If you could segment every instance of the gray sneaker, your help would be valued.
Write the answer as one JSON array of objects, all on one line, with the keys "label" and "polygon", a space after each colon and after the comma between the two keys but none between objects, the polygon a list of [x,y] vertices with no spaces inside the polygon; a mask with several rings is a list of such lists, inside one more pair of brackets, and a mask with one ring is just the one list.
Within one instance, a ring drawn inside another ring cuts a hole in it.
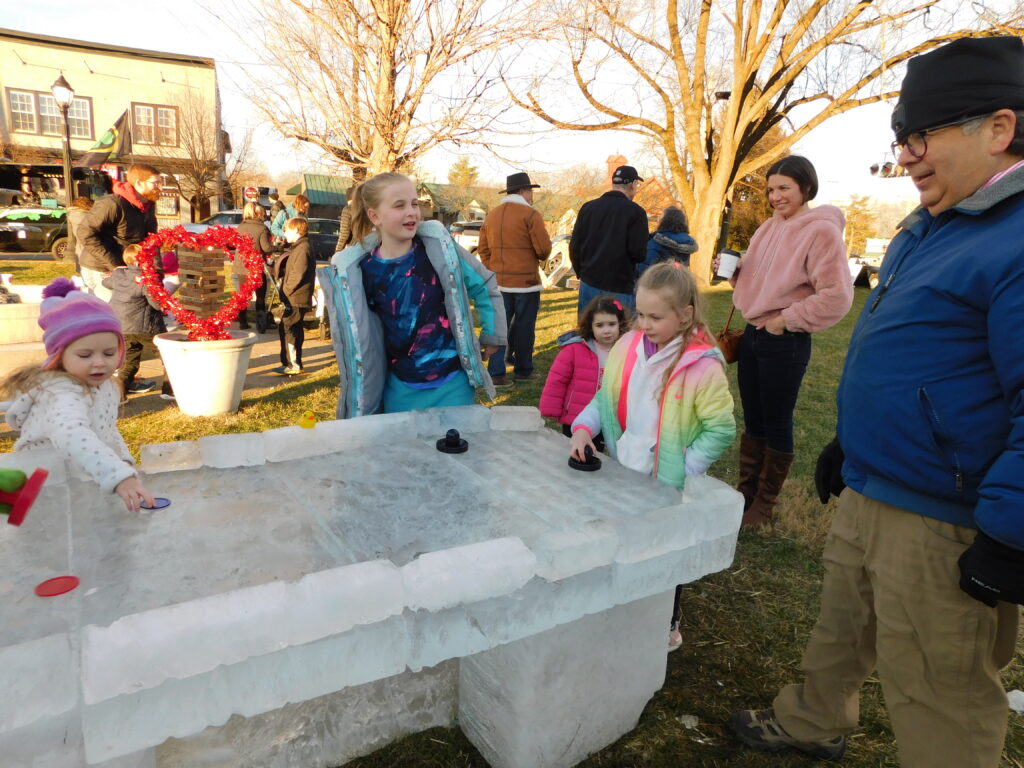
[{"label": "gray sneaker", "polygon": [[786,732],[776,718],[772,709],[764,710],[748,710],[735,713],[730,717],[728,724],[730,728],[744,745],[756,750],[766,752],[777,752],[787,747],[799,750],[818,759],[828,761],[838,761],[844,756],[846,745],[846,737],[842,736],[818,741],[804,742],[796,740]]}]

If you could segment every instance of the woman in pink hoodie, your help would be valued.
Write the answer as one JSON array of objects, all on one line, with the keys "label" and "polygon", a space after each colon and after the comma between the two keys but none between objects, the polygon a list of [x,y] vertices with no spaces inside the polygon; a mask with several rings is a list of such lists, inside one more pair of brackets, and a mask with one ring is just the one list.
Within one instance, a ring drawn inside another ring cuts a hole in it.
[{"label": "woman in pink hoodie", "polygon": [[776,500],[794,459],[793,412],[811,351],[811,333],[827,329],[843,318],[851,308],[853,293],[843,234],[846,218],[836,206],[809,207],[808,202],[816,196],[818,183],[814,166],[804,157],[790,155],[771,166],[767,171],[768,198],[775,214],[757,229],[733,278],[735,306],[748,321],[742,340],[738,365],[738,379],[746,427],[740,443],[740,489],[745,499],[744,527],[759,527],[771,522]]}]

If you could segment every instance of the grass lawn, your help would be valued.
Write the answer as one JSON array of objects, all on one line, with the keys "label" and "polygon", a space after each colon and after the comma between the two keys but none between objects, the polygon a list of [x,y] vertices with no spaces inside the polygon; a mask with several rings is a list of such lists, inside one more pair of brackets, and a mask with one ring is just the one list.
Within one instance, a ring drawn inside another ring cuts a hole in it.
[{"label": "grass lawn", "polygon": [[70,262],[17,260],[0,262],[0,273],[12,273],[12,283],[16,285],[45,285],[57,277],[70,277],[75,274],[74,264]]},{"label": "grass lawn", "polygon": [[[835,328],[815,336],[814,350],[796,412],[797,457],[777,512],[777,523],[771,532],[741,535],[733,568],[687,586],[683,599],[683,648],[669,655],[666,684],[648,705],[636,729],[581,764],[590,768],[662,767],[739,768],[767,766],[807,766],[813,763],[801,754],[767,756],[741,749],[722,726],[733,709],[768,705],[779,686],[799,680],[799,658],[817,614],[822,572],[820,553],[833,508],[820,506],[813,491],[813,469],[818,450],[833,438],[835,421],[834,392],[852,326],[868,292],[858,287],[852,314]],[[336,367],[332,367],[271,391],[246,393],[239,413],[222,417],[190,418],[170,409],[123,419],[120,428],[136,453],[139,443],[189,439],[212,433],[253,431],[292,424],[303,410],[312,410],[321,418],[332,418],[337,392]],[[408,737],[350,764],[359,768],[414,766],[437,768],[484,768],[486,764],[457,728],[438,728]],[[860,730],[853,737],[843,764],[851,768],[897,767],[896,752],[877,680],[871,680],[863,689]],[[557,351],[555,338],[575,323],[576,292],[545,292],[537,327],[536,370],[544,375]],[[1004,765],[1024,768],[1024,728],[1019,715],[1011,713]],[[498,394],[499,404],[537,405],[544,376]],[[710,325],[717,331],[723,325],[730,306],[731,291],[715,287],[707,293]],[[711,468],[712,474],[730,483],[736,482],[737,446]],[[1024,688],[1020,654],[1005,675],[1006,688]],[[737,407],[737,423],[742,424],[734,365],[729,372]],[[697,715],[699,727],[687,730],[678,722],[682,715]],[[0,450],[10,450],[10,440],[0,443]]]}]

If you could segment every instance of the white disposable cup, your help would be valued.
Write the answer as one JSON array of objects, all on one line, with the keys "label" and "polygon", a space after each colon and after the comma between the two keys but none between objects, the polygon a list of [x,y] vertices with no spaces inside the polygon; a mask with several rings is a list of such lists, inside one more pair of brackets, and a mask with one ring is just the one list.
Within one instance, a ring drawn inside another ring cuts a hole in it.
[{"label": "white disposable cup", "polygon": [[717,275],[722,278],[728,279],[732,277],[740,261],[740,256],[727,253],[721,253],[718,255],[719,261],[719,265],[717,271]]}]

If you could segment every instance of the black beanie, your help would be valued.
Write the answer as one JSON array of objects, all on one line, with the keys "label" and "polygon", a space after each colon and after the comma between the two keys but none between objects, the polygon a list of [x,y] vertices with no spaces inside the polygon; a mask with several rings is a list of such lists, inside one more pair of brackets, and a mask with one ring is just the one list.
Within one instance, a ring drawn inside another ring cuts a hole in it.
[{"label": "black beanie", "polygon": [[989,38],[964,38],[909,60],[898,102],[891,119],[891,126],[899,142],[912,133],[961,119],[989,114],[1000,109],[1024,109],[1024,44],[1018,36]]}]

